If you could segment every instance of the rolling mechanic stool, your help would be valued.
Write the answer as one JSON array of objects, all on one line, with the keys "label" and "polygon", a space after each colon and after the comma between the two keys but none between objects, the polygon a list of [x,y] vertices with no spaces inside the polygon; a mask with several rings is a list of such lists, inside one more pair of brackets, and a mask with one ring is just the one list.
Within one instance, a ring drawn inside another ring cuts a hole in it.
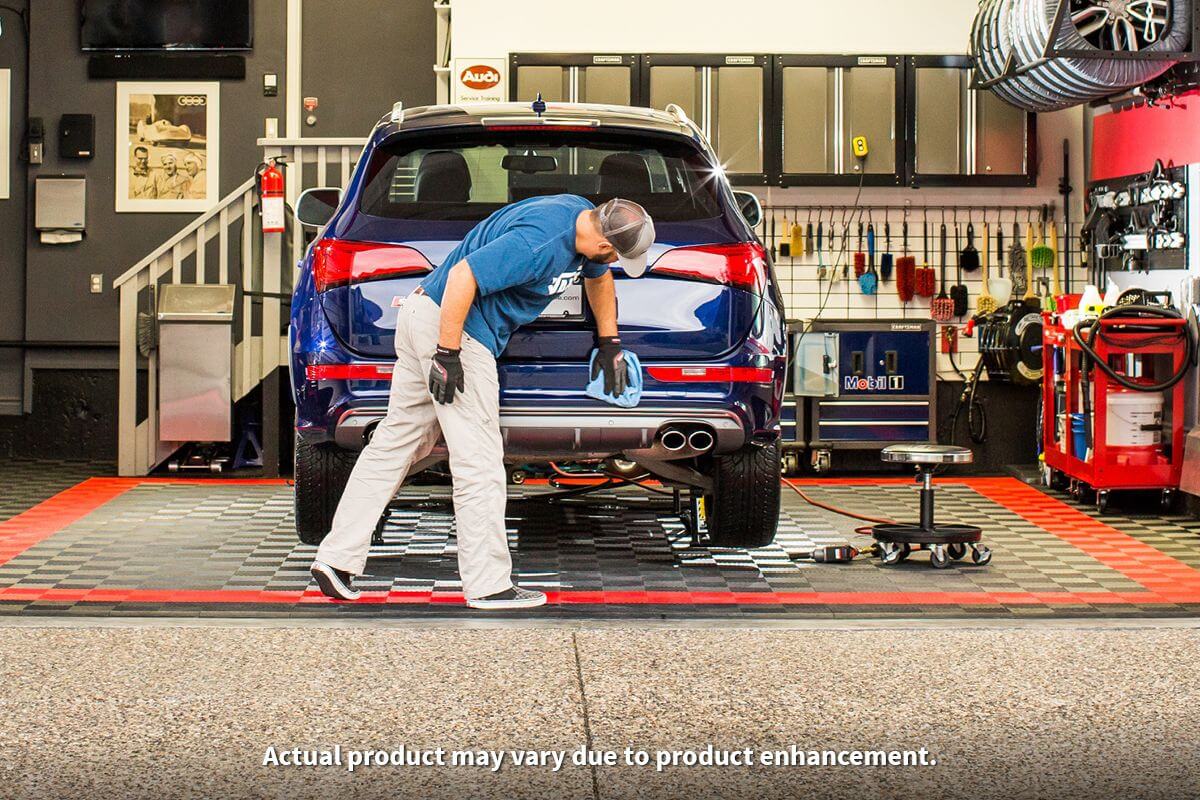
[{"label": "rolling mechanic stool", "polygon": [[884,462],[914,464],[917,472],[916,481],[920,486],[920,521],[916,523],[885,523],[872,526],[872,534],[879,546],[879,554],[884,564],[895,564],[905,560],[913,550],[927,549],[930,553],[930,564],[937,569],[946,568],[952,560],[962,560],[970,548],[973,563],[981,566],[990,562],[992,554],[989,548],[980,543],[982,531],[979,527],[948,523],[938,524],[934,522],[934,491],[932,477],[940,465],[968,463],[973,462],[973,452],[968,448],[950,445],[912,444],[897,444],[884,448],[880,456]]}]

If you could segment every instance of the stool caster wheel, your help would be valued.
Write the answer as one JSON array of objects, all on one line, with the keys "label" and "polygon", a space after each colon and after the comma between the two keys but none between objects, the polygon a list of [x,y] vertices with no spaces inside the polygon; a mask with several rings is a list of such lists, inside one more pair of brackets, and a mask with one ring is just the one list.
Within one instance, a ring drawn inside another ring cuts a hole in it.
[{"label": "stool caster wheel", "polygon": [[911,546],[907,543],[880,543],[882,563],[886,565],[894,565],[905,561],[911,553]]},{"label": "stool caster wheel", "polygon": [[956,561],[962,560],[966,556],[968,548],[966,544],[960,543],[952,543],[947,546],[947,551],[950,558]]},{"label": "stool caster wheel", "polygon": [[1103,514],[1109,510],[1110,498],[1109,490],[1097,490],[1095,506],[1098,513]]},{"label": "stool caster wheel", "polygon": [[931,566],[937,569],[944,569],[948,567],[951,561],[946,545],[935,544],[929,547],[930,555],[930,562]]},{"label": "stool caster wheel", "polygon": [[972,547],[972,560],[975,565],[983,566],[989,563],[992,557],[992,551],[984,545],[980,544]]}]

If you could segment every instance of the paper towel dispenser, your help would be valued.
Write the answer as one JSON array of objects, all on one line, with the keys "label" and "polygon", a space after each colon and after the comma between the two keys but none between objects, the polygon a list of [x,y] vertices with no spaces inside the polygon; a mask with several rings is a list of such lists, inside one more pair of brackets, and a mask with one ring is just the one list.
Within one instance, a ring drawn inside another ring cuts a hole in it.
[{"label": "paper towel dispenser", "polygon": [[35,228],[39,231],[42,241],[48,243],[61,243],[81,240],[86,227],[86,180],[83,176],[63,175],[55,176],[41,175],[35,179]]}]

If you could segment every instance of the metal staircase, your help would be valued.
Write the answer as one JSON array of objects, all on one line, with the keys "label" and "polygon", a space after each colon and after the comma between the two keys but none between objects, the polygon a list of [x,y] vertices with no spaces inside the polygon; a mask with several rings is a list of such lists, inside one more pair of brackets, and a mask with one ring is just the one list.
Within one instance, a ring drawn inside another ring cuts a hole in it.
[{"label": "metal staircase", "polygon": [[[243,399],[278,368],[287,364],[286,301],[280,297],[293,285],[293,271],[305,245],[302,228],[290,219],[288,234],[261,234],[258,222],[258,200],[253,176],[113,281],[120,298],[118,469],[122,476],[146,476],[186,442],[160,442],[158,431],[158,356],[154,338],[155,301],[160,287],[166,284],[236,284],[239,298],[234,319],[234,361],[230,403]],[[289,213],[301,191],[314,186],[347,186],[365,139],[259,139],[264,158],[285,158],[287,165],[286,182]]]}]

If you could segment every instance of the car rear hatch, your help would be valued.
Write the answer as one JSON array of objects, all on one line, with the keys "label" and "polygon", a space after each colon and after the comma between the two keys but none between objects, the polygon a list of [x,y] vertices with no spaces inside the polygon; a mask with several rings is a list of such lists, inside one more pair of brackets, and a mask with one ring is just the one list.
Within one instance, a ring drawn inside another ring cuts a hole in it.
[{"label": "car rear hatch", "polygon": [[[440,131],[435,139],[402,139],[375,151],[363,179],[356,213],[333,234],[314,245],[313,270],[330,326],[354,354],[369,358],[393,359],[396,309],[436,264],[440,265],[475,223],[505,203],[531,196],[569,191],[598,203],[614,195],[642,203],[656,220],[657,242],[651,252],[652,267],[644,278],[630,280],[615,266],[621,334],[626,346],[648,361],[710,361],[734,350],[749,331],[765,289],[765,256],[731,206],[729,195],[700,149],[686,137],[644,133],[546,130],[492,131],[476,128],[456,135]],[[538,320],[514,334],[502,360],[509,364],[580,364],[589,357],[595,327],[583,295],[583,286],[571,286]],[[553,384],[552,374],[540,377]]]}]

